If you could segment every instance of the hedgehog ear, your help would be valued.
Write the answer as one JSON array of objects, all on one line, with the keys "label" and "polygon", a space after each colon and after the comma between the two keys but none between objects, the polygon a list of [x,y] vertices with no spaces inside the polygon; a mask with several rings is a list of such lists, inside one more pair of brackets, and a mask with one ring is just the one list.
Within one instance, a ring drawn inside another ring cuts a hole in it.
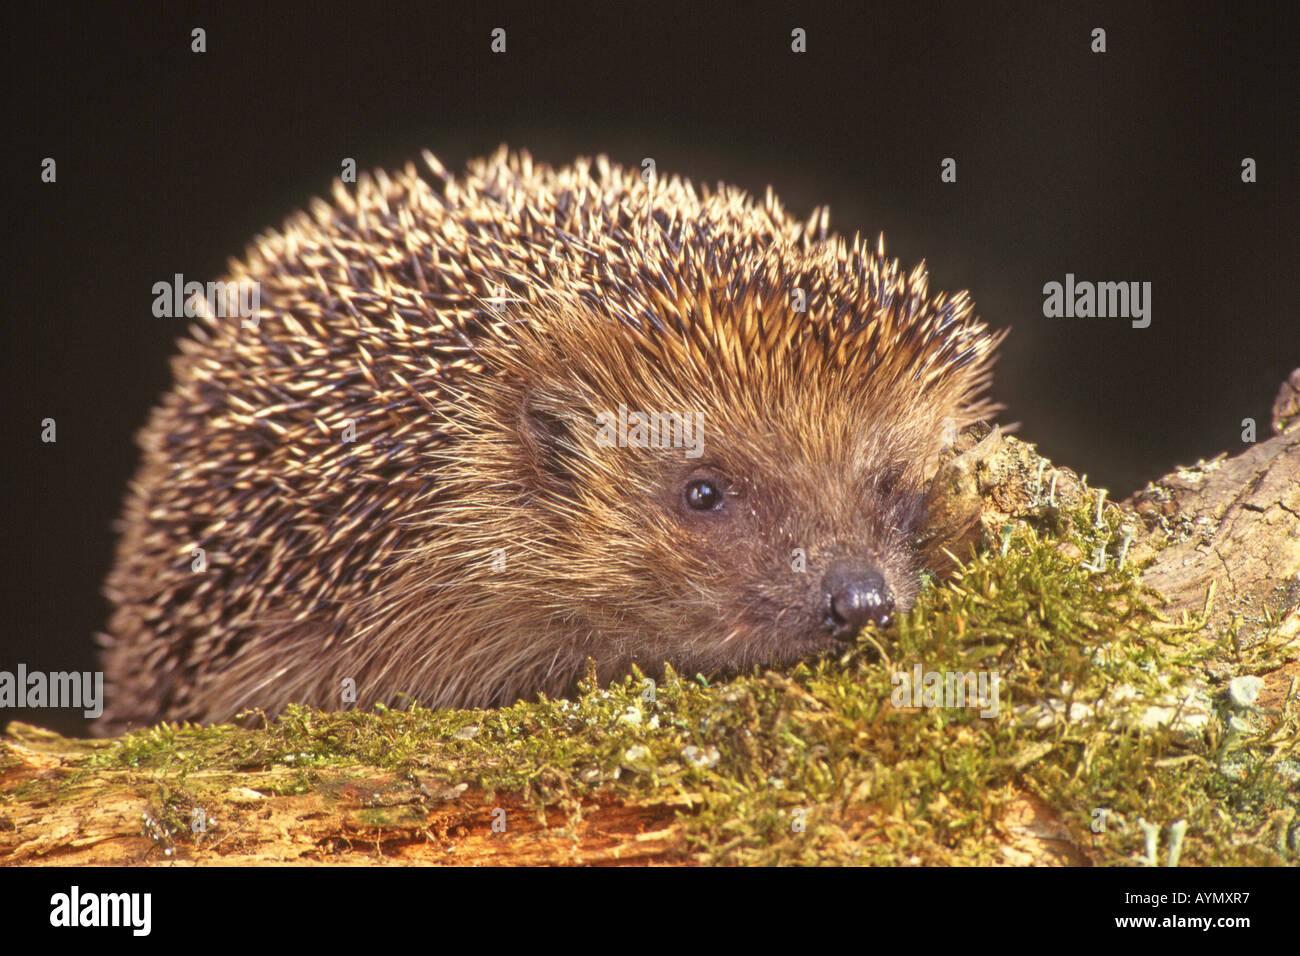
[{"label": "hedgehog ear", "polygon": [[531,392],[525,394],[521,419],[522,437],[540,477],[558,490],[566,490],[576,486],[577,478],[573,463],[580,453],[571,424],[564,415],[538,400],[536,395]]}]

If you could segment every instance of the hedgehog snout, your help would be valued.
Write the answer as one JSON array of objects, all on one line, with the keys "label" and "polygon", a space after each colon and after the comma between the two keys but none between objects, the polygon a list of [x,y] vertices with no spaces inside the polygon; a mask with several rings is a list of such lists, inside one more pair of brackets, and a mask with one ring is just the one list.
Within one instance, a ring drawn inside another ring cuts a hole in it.
[{"label": "hedgehog snout", "polygon": [[881,571],[863,561],[851,560],[836,560],[828,567],[822,581],[821,594],[823,617],[823,629],[839,640],[851,640],[863,626],[870,622],[885,627],[892,619],[896,601]]}]

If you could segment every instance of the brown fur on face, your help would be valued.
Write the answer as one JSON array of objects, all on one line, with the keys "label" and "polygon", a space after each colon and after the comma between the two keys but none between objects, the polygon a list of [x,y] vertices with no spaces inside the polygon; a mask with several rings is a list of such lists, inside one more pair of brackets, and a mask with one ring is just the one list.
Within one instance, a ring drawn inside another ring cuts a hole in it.
[{"label": "brown fur on face", "polygon": [[[369,179],[263,241],[233,276],[261,281],[262,315],[254,332],[231,320],[207,320],[183,346],[173,387],[142,436],[146,457],[128,502],[118,562],[110,579],[109,719],[116,725],[162,717],[219,720],[253,705],[274,712],[292,700],[337,708],[344,679],[355,680],[359,705],[410,698],[431,705],[489,705],[570,688],[590,656],[606,678],[631,665],[714,673],[790,661],[838,645],[824,630],[823,574],[836,559],[862,560],[880,571],[901,608],[914,596],[920,560],[913,552],[928,468],[948,427],[958,428],[990,410],[979,402],[995,343],[964,297],[929,297],[923,269],[905,275],[862,243],[825,235],[825,214],[796,225],[771,196],[761,205],[728,188],[702,198],[680,179],[652,184],[604,161],[553,170],[502,152],[455,181],[428,156],[440,192],[415,173]],[[608,447],[597,416],[628,411],[703,413],[703,454],[689,459],[681,448]],[[701,514],[683,503],[688,485],[702,478],[724,490],[721,509]],[[206,573],[190,570],[194,546],[210,555]],[[348,419],[358,439],[339,440]]]}]

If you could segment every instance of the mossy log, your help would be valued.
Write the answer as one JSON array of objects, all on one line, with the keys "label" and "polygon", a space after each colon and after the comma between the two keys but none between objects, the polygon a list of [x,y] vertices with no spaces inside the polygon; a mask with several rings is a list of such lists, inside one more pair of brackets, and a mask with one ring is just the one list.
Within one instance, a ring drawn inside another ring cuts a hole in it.
[{"label": "mossy log", "polygon": [[[412,710],[327,714],[302,709],[240,727],[159,727],[118,740],[78,741],[13,723],[0,743],[0,863],[153,865],[408,864],[980,863],[1100,865],[1153,863],[1151,847],[1192,865],[1300,863],[1300,653],[1300,369],[1278,396],[1272,437],[1237,455],[1178,469],[1120,503],[1037,455],[1032,446],[984,427],[962,435],[938,470],[931,501],[939,542],[953,558],[947,582],[935,582],[896,633],[867,632],[860,647],[841,659],[716,684],[669,675],[657,688],[636,677],[612,689],[589,687],[579,701],[523,703],[494,712]],[[893,707],[883,662],[991,660],[1005,670],[1012,707],[993,721]]]}]

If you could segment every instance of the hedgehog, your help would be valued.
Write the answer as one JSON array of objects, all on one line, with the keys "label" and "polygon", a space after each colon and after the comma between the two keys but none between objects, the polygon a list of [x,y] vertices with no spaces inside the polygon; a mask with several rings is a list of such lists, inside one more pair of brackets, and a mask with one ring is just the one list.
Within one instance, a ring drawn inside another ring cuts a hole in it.
[{"label": "hedgehog", "polygon": [[453,176],[430,152],[398,173],[367,173],[253,242],[229,278],[258,284],[259,304],[251,321],[200,314],[180,344],[171,385],[138,437],[143,457],[125,502],[116,557],[104,589],[113,609],[102,643],[108,690],[102,734],[158,721],[227,721],[246,711],[275,715],[288,705],[478,707],[571,694],[586,676],[607,682],[633,672],[727,675],[843,651],[867,625],[885,626],[913,604],[928,557],[920,542],[934,462],[953,432],[997,410],[985,397],[999,334],[977,319],[968,293],[930,295],[925,262],[906,273],[878,242],[830,233],[826,208],[797,220],[768,189],[762,201],[724,183],[711,188],[594,158],[555,168],[504,148]]}]

